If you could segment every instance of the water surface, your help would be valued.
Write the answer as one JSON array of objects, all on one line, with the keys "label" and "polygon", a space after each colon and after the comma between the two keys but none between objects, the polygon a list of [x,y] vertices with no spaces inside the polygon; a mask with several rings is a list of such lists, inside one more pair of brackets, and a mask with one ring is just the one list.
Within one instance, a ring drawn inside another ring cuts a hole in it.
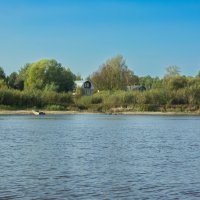
[{"label": "water surface", "polygon": [[142,116],[98,115],[64,115],[52,116],[0,116],[0,199],[73,199],[83,200],[104,199],[173,199],[200,199],[200,117],[176,116]]}]

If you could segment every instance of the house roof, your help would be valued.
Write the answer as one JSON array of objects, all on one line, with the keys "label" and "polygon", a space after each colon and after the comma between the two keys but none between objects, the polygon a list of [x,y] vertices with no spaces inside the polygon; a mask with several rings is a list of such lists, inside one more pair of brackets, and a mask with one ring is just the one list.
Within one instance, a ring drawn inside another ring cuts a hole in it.
[{"label": "house roof", "polygon": [[[78,80],[80,81],[75,81],[76,88],[77,87],[82,87],[83,88],[84,87],[84,83],[88,81],[89,80]],[[89,81],[91,84],[91,89],[94,89],[93,85],[91,81]]]}]

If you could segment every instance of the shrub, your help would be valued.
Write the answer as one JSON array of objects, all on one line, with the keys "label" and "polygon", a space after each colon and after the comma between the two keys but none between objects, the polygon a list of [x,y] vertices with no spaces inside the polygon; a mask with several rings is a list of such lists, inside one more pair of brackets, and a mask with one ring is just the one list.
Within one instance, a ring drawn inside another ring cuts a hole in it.
[{"label": "shrub", "polygon": [[82,97],[78,99],[77,98],[75,102],[79,109],[81,109],[81,110],[89,108],[89,106],[90,106],[92,101],[92,97],[90,96],[82,96]]},{"label": "shrub", "polygon": [[98,96],[92,96],[91,103],[92,104],[99,104],[103,102],[103,101],[102,97]]},{"label": "shrub", "polygon": [[181,90],[174,91],[170,93],[170,104],[173,105],[188,104],[188,100],[187,95],[185,89],[179,89]]},{"label": "shrub", "polygon": [[126,92],[124,96],[124,103],[129,105],[132,104],[136,104],[137,101],[135,93],[131,91],[127,92]]}]

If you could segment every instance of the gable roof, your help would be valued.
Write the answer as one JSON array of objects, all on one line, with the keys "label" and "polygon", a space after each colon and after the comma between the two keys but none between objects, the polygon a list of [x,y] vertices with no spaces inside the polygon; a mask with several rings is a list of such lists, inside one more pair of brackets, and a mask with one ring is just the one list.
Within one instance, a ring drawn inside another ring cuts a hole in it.
[{"label": "gable roof", "polygon": [[80,87],[84,88],[84,83],[86,82],[90,82],[91,84],[91,89],[94,89],[94,87],[91,81],[87,80],[78,80],[80,81],[75,81],[75,83],[76,87]]}]

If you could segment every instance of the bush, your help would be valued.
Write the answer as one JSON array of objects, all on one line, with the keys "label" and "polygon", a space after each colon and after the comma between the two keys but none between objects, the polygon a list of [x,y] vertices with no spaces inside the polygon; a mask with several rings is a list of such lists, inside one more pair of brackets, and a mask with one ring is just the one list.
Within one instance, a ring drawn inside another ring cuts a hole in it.
[{"label": "bush", "polygon": [[151,104],[158,105],[165,105],[168,101],[169,98],[168,91],[159,89],[156,89],[148,91],[150,98],[150,100],[149,98]]},{"label": "bush", "polygon": [[181,90],[174,91],[170,93],[170,104],[173,105],[179,105],[188,104],[188,100],[187,96],[186,91],[185,89],[179,89]]},{"label": "bush", "polygon": [[55,92],[51,91],[53,92],[44,92],[42,96],[43,100],[45,104],[49,104],[56,105],[54,104],[58,105],[56,104],[61,105],[68,105],[72,103],[73,101],[72,94],[68,93],[59,93]]},{"label": "bush", "polygon": [[91,104],[92,100],[92,97],[90,96],[82,96],[82,97],[78,99],[77,98],[75,102],[79,109],[83,110],[84,109],[88,109]]},{"label": "bush", "polygon": [[104,105],[106,105],[106,106],[111,108],[114,107],[123,106],[124,104],[124,96],[125,92],[119,91],[117,91],[105,98],[104,99]]},{"label": "bush", "polygon": [[22,91],[20,91],[12,89],[0,89],[0,104],[5,105],[14,106],[22,108],[26,108],[39,107],[39,108],[43,107],[47,105],[64,105],[62,106],[68,105],[73,103],[72,95],[67,93],[46,92],[43,92],[39,90],[27,91],[28,90]]},{"label": "bush", "polygon": [[92,96],[91,103],[92,104],[99,104],[103,102],[103,101],[102,97],[98,96]]},{"label": "bush", "polygon": [[191,87],[187,89],[187,96],[189,104],[194,105],[200,105],[200,86],[198,85],[195,85],[191,86]]},{"label": "bush", "polygon": [[135,92],[129,91],[130,92],[126,92],[124,96],[124,103],[128,105],[132,104],[136,104],[137,101],[136,94]]}]

